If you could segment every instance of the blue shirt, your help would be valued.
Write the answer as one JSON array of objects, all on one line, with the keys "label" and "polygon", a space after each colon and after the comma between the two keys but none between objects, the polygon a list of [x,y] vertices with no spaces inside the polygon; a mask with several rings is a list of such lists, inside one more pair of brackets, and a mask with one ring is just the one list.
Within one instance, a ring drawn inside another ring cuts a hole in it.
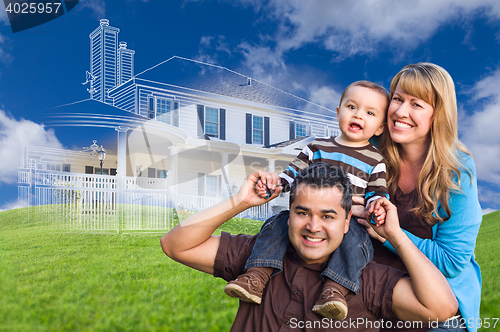
[{"label": "blue shirt", "polygon": [[[464,167],[470,172],[471,176],[464,170],[460,170],[460,184],[461,192],[450,192],[449,205],[451,212],[451,217],[447,221],[434,225],[432,239],[422,239],[404,230],[413,243],[434,263],[447,279],[459,303],[459,308],[468,330],[472,332],[477,330],[476,320],[480,317],[479,312],[481,297],[481,274],[479,265],[475,261],[474,252],[478,233],[482,219],[482,212],[478,199],[476,171],[474,162],[469,155],[462,153],[461,156],[464,162]],[[437,212],[442,216],[446,215],[440,203]],[[394,248],[386,241],[383,245],[395,253]],[[455,173],[454,181],[458,184],[458,177]]]}]

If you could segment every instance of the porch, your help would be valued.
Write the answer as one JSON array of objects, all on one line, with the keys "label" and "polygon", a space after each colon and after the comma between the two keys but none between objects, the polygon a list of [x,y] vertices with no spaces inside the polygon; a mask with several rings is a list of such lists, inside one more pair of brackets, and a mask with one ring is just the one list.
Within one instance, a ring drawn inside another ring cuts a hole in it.
[{"label": "porch", "polygon": [[[169,230],[195,212],[200,211],[216,204],[223,200],[222,196],[218,197],[178,194],[176,189],[169,187],[167,179],[159,178],[140,178],[132,177],[74,173],[43,170],[31,168],[18,170],[18,199],[26,205],[33,207],[25,218],[30,221],[35,214],[43,214],[49,226],[80,230],[95,231],[140,231]],[[287,197],[281,197],[264,205],[252,208],[238,215],[237,217],[260,220],[264,220],[273,214],[287,207]]]}]

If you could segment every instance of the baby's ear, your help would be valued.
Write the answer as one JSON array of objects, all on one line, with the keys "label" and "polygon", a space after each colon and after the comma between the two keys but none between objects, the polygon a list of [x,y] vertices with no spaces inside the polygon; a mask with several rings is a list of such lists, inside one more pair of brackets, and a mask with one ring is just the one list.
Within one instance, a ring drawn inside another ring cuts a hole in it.
[{"label": "baby's ear", "polygon": [[377,136],[381,135],[384,131],[386,128],[387,123],[385,121],[377,130],[374,135]]}]

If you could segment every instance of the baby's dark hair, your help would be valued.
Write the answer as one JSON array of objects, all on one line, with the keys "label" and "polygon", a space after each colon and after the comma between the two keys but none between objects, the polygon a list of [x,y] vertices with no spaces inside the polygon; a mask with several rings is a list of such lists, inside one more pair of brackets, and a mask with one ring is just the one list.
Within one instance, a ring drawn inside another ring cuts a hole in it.
[{"label": "baby's dark hair", "polygon": [[368,88],[376,91],[385,96],[387,101],[387,106],[389,105],[390,101],[390,95],[389,91],[382,86],[376,83],[370,81],[360,80],[362,81],[357,81],[350,84],[344,91],[340,99],[339,106],[341,105],[344,99],[347,92],[351,87],[358,86]]},{"label": "baby's dark hair", "polygon": [[324,162],[319,162],[313,164],[306,168],[300,171],[292,184],[290,191],[290,207],[295,199],[296,192],[298,187],[302,183],[318,189],[336,187],[342,192],[341,206],[345,210],[346,215],[350,212],[352,204],[352,190],[351,183],[345,171],[338,167]]}]

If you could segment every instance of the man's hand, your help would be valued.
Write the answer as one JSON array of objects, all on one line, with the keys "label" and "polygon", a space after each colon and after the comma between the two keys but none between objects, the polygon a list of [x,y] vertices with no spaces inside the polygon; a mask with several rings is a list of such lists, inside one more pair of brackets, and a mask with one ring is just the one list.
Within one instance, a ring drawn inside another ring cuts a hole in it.
[{"label": "man's hand", "polygon": [[[259,170],[248,176],[240,189],[234,198],[234,202],[236,205],[239,201],[246,206],[251,207],[263,204],[277,197],[282,189],[279,176],[275,173],[265,172]],[[268,190],[270,190],[272,194],[268,195]]]}]

